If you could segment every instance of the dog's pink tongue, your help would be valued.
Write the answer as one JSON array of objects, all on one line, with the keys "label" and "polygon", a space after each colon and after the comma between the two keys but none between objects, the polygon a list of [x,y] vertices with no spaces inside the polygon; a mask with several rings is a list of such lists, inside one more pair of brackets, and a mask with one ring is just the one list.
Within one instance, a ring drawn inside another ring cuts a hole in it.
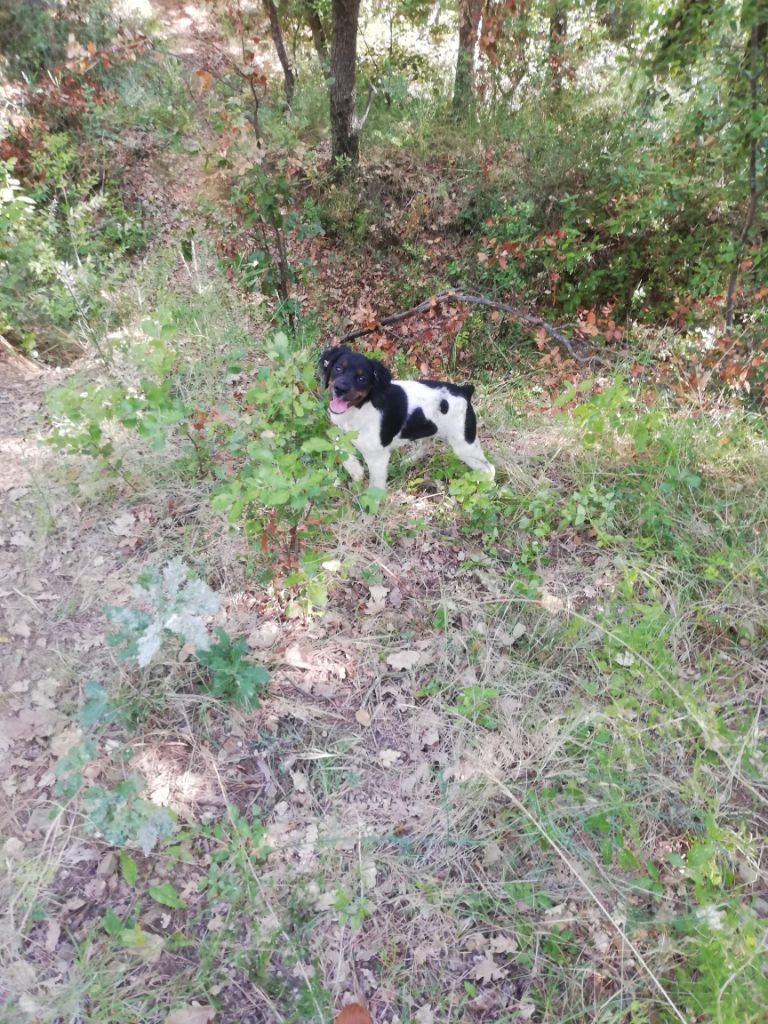
[{"label": "dog's pink tongue", "polygon": [[349,402],[339,397],[334,397],[330,403],[330,409],[333,413],[340,414],[345,412],[349,407]]}]

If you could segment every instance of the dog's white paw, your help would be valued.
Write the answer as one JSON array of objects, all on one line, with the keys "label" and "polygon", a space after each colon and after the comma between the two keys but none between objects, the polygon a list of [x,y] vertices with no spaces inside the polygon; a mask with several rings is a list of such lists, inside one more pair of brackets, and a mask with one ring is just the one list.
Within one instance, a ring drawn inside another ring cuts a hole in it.
[{"label": "dog's white paw", "polygon": [[350,477],[355,481],[359,482],[363,480],[364,476],[364,469],[361,463],[354,457],[349,457],[343,464]]}]

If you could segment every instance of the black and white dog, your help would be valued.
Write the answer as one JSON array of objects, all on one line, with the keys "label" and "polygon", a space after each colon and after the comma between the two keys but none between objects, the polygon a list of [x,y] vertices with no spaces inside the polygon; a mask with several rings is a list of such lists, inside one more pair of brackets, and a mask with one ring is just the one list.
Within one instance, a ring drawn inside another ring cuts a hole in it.
[{"label": "black and white dog", "polygon": [[[472,468],[483,472],[493,479],[495,470],[485,457],[477,437],[476,416],[471,401],[474,387],[427,380],[394,381],[389,370],[379,362],[341,346],[325,350],[319,362],[324,384],[330,391],[330,417],[333,424],[344,430],[356,432],[355,444],[367,464],[370,487],[385,489],[389,461],[392,450],[417,439],[435,437],[443,438],[463,462]],[[343,464],[353,479],[362,480],[365,471],[357,458],[351,457]]]}]

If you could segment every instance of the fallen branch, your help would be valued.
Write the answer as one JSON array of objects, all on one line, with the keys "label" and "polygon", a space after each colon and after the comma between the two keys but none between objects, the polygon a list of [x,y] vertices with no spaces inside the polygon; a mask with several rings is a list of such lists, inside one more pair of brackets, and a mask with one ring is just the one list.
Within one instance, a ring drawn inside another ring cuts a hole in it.
[{"label": "fallen branch", "polygon": [[593,357],[578,354],[574,349],[572,343],[568,338],[546,321],[507,303],[492,299],[482,294],[449,291],[438,294],[410,309],[382,318],[374,327],[360,328],[345,335],[339,340],[343,343],[373,333],[381,328],[389,326],[433,308],[440,303],[461,303],[484,306],[509,314],[526,326],[543,329],[547,335],[564,348],[575,361],[582,364],[587,362]]}]

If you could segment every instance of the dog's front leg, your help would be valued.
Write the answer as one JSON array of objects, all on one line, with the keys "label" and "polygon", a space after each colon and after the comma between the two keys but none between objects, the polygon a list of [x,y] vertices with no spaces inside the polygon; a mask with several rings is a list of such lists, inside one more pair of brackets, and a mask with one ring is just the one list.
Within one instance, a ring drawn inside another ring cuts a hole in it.
[{"label": "dog's front leg", "polygon": [[355,456],[351,455],[344,461],[343,465],[346,470],[354,481],[362,481],[364,474],[364,469],[360,461]]},{"label": "dog's front leg", "polygon": [[368,467],[369,477],[369,487],[382,490],[386,490],[386,486],[389,458],[390,460],[390,449],[383,449],[385,450],[371,453],[363,452]]}]

